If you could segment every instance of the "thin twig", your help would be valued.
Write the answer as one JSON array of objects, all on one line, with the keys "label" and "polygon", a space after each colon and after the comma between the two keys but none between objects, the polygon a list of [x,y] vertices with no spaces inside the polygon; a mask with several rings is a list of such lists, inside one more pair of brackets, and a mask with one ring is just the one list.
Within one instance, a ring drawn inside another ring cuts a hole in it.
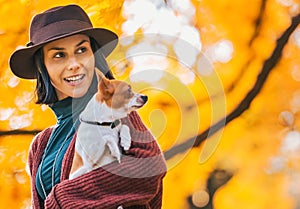
[{"label": "thin twig", "polygon": [[260,31],[262,26],[262,22],[265,11],[267,0],[262,0],[261,3],[260,9],[257,19],[255,21],[255,30],[252,37],[251,38],[249,42],[249,46],[251,46],[253,42],[257,37]]}]

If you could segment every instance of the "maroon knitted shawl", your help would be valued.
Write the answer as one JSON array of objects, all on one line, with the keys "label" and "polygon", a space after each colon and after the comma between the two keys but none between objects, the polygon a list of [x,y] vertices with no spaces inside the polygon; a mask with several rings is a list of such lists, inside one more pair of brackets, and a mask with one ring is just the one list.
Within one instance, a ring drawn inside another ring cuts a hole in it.
[{"label": "maroon knitted shawl", "polygon": [[166,172],[166,165],[160,149],[157,143],[151,134],[144,125],[136,112],[133,112],[126,118],[121,121],[129,126],[132,139],[132,145],[127,154],[122,156],[121,163],[112,163],[92,171],[72,180],[68,180],[69,173],[71,168],[74,152],[74,148],[76,137],[75,135],[65,155],[62,166],[61,182],[53,187],[53,189],[44,202],[38,197],[35,184],[36,178],[36,173],[44,150],[52,130],[52,128],[48,128],[37,135],[31,145],[28,162],[31,176],[32,206],[35,209],[45,208],[52,209],[66,208],[79,209],[86,209],[90,208],[103,209],[117,209],[119,205],[129,209],[157,209],[161,208],[162,202],[162,180]]}]

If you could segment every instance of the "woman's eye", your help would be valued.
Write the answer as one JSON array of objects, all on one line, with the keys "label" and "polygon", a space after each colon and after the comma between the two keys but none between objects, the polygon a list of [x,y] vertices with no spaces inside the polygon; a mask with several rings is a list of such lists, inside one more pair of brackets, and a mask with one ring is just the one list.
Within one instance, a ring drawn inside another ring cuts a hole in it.
[{"label": "woman's eye", "polygon": [[77,51],[77,53],[81,54],[82,53],[86,52],[87,50],[87,48],[85,47],[81,47],[83,48],[79,48]]},{"label": "woman's eye", "polygon": [[62,58],[66,55],[63,54],[65,53],[59,52],[54,54],[54,58]]}]

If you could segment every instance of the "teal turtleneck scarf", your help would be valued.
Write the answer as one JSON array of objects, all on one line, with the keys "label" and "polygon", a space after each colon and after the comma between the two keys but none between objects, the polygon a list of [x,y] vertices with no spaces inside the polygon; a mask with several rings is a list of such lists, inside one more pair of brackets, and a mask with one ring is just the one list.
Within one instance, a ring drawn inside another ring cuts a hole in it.
[{"label": "teal turtleneck scarf", "polygon": [[64,155],[77,129],[79,124],[78,117],[97,90],[97,79],[95,74],[92,83],[87,93],[81,98],[73,98],[69,97],[57,102],[50,106],[55,114],[57,119],[57,123],[52,132],[40,164],[38,170],[36,177],[36,186],[38,193],[44,201],[50,192],[53,186],[60,182],[61,168]]}]

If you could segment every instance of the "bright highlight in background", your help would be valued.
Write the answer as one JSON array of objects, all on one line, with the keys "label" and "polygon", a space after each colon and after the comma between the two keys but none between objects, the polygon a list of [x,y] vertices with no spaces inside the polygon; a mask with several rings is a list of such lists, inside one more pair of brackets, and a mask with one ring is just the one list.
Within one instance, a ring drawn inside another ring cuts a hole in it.
[{"label": "bright highlight in background", "polygon": [[[164,1],[136,0],[128,0],[124,2],[123,9],[123,15],[126,20],[122,26],[123,33],[122,36],[131,36],[137,33],[148,34],[167,35],[171,40],[161,40],[157,39],[155,43],[151,43],[153,47],[162,47],[162,51],[161,57],[156,56],[154,57],[146,57],[146,59],[137,58],[137,60],[133,60],[133,70],[132,74],[143,70],[144,66],[148,66],[147,69],[158,69],[162,70],[166,69],[167,61],[163,56],[168,54],[168,50],[163,47],[166,44],[173,46],[173,50],[179,61],[183,62],[184,65],[189,66],[193,66],[202,47],[199,31],[194,26],[193,20],[195,12],[195,8],[189,0],[171,0],[166,3]],[[149,75],[144,78],[140,78],[140,80],[151,82],[158,81],[161,77],[161,75]],[[136,47],[139,47],[139,44],[129,49],[129,54],[131,50],[135,51]],[[192,46],[187,50],[184,48],[188,43]],[[149,39],[145,39],[145,42],[148,43]],[[143,43],[140,44],[144,47]],[[130,58],[130,55],[126,56]],[[139,78],[134,78],[135,80]]]}]

